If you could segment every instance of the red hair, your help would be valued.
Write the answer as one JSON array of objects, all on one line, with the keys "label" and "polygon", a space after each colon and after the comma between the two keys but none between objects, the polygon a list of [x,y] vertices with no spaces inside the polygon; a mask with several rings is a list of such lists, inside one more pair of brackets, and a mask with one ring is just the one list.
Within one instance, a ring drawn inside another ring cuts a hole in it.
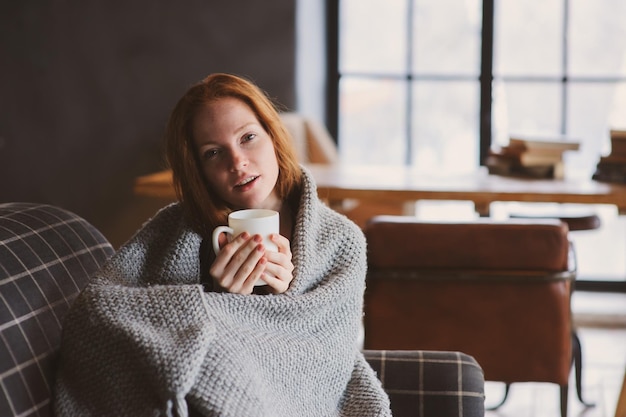
[{"label": "red hair", "polygon": [[210,75],[190,88],[177,103],[170,116],[166,130],[166,149],[167,161],[173,173],[173,181],[177,196],[183,207],[185,215],[194,230],[204,236],[209,236],[215,226],[227,223],[227,216],[232,210],[228,203],[220,198],[211,188],[203,176],[199,157],[194,146],[192,125],[196,114],[206,103],[228,97],[240,100],[250,108],[263,128],[271,137],[278,163],[279,173],[275,189],[279,198],[285,200],[301,185],[302,175],[290,135],[284,126],[276,108],[267,95],[253,83],[243,78],[228,74],[218,73]]}]

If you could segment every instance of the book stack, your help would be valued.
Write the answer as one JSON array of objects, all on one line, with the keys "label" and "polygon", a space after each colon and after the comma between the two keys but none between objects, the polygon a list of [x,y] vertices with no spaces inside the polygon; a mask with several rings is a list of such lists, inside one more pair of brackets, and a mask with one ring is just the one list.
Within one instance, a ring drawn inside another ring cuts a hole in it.
[{"label": "book stack", "polygon": [[611,151],[609,155],[600,157],[600,159],[596,167],[596,170],[592,176],[594,180],[609,182],[626,183],[626,130],[610,130],[610,135]]},{"label": "book stack", "polygon": [[508,145],[497,148],[491,148],[484,162],[490,174],[527,177],[534,178],[552,178],[559,179],[564,177],[564,167],[563,156],[564,152],[577,150],[581,147],[579,142],[564,138],[548,139],[541,139],[517,137],[510,137]]}]

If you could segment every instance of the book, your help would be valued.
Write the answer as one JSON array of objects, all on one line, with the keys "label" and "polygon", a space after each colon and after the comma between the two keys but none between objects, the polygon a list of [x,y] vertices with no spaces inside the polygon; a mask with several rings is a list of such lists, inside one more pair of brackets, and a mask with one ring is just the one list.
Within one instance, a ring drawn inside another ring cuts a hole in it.
[{"label": "book", "polygon": [[611,146],[611,150],[609,154],[605,156],[601,156],[596,166],[596,169],[592,176],[592,179],[605,182],[622,183],[626,183],[626,130],[610,129],[609,134]]},{"label": "book", "polygon": [[610,135],[611,139],[624,140],[626,141],[626,130],[616,129],[610,129]]},{"label": "book", "polygon": [[[566,151],[575,151],[580,149],[580,142],[572,140],[563,136],[554,137],[550,138],[545,136],[539,137],[512,135],[509,139],[509,144],[493,150],[490,154],[496,158],[508,159],[510,166],[509,170],[515,173],[535,178],[549,178],[562,179],[564,176],[564,160],[563,156]],[[492,171],[497,170],[492,167]]]},{"label": "book", "polygon": [[592,174],[592,179],[597,181],[617,183],[626,183],[626,172],[619,172],[609,171],[599,168]]},{"label": "book", "polygon": [[487,169],[489,174],[496,175],[521,177],[532,178],[542,178],[546,179],[563,178],[564,170],[563,162],[553,162],[549,164],[541,165],[522,165],[519,160],[513,156],[501,153],[497,150],[491,150],[483,162]]},{"label": "book", "polygon": [[527,152],[519,155],[519,161],[522,166],[539,166],[552,165],[562,163],[563,159],[562,157],[562,153],[550,154],[546,154]]},{"label": "book", "polygon": [[541,139],[527,138],[515,136],[509,137],[509,145],[515,147],[520,147],[524,148],[528,151],[547,152],[560,152],[578,150],[580,149],[580,142],[569,140],[565,138],[561,139]]},{"label": "book", "polygon": [[523,166],[543,166],[556,164],[563,162],[563,151],[555,150],[552,149],[544,151],[528,150],[516,145],[509,145],[491,149],[488,154],[501,158],[510,160],[513,163]]},{"label": "book", "polygon": [[616,165],[621,165],[626,166],[626,156],[618,155],[612,153],[606,156],[601,156],[599,161],[598,164],[601,165],[605,165],[609,166]]},{"label": "book", "polygon": [[626,130],[622,130],[610,129],[611,155],[618,155],[626,157]]}]

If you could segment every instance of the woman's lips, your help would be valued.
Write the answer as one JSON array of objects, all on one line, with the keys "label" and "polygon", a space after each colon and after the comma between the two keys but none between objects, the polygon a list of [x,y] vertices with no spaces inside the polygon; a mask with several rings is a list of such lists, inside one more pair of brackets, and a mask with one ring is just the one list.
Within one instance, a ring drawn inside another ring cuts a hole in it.
[{"label": "woman's lips", "polygon": [[235,189],[242,191],[244,191],[248,190],[253,187],[256,181],[259,177],[260,176],[251,176],[246,178],[239,182],[238,183],[235,187]]}]

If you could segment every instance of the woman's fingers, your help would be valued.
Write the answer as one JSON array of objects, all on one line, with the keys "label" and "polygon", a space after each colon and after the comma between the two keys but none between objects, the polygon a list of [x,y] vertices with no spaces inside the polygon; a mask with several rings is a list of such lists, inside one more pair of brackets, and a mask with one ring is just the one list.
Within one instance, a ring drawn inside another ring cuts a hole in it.
[{"label": "woman's fingers", "polygon": [[261,236],[255,235],[251,237],[246,233],[242,233],[231,242],[224,245],[218,254],[209,272],[218,285],[227,291],[237,293],[248,294],[252,292],[255,283],[260,279],[270,286],[273,293],[283,293],[288,289],[293,277],[294,266],[292,262],[292,256],[289,240],[279,234],[272,234],[269,239],[277,245],[278,252],[265,250]]},{"label": "woman's fingers", "polygon": [[274,252],[266,251],[265,257],[268,261],[263,276],[263,280],[272,288],[274,293],[283,293],[288,289],[290,284],[293,279],[293,274],[294,266],[292,263],[292,253],[291,255],[289,240],[279,234],[275,234],[269,237],[278,246],[278,252]]},{"label": "woman's fingers", "polygon": [[284,254],[288,256],[289,260],[291,260],[290,240],[279,234],[274,233],[276,234],[271,234],[269,237],[272,242],[275,243],[278,249],[278,252]]},{"label": "woman's fingers", "polygon": [[263,271],[265,261],[259,264],[265,251],[259,236],[254,236],[251,238],[246,234],[242,234],[229,243],[222,247],[209,271],[214,280],[223,288],[230,292],[247,293],[251,293],[254,282],[260,277]]}]

